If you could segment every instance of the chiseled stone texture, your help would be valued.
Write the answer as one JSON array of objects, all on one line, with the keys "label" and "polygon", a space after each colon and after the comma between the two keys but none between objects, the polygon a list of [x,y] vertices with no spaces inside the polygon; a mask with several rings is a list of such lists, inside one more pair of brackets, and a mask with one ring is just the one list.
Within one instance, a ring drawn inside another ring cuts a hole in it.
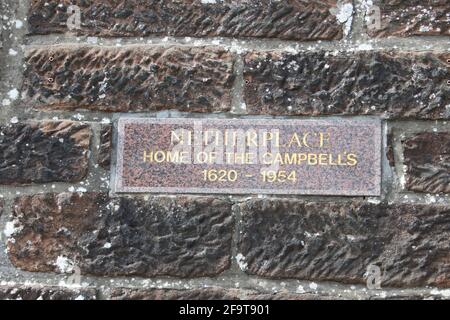
[{"label": "chiseled stone texture", "polygon": [[75,45],[57,45],[59,46],[33,48],[26,51],[23,91],[26,95],[26,101],[34,108],[47,110],[52,109],[65,110],[86,109],[111,112],[150,111],[173,109],[195,112],[217,112],[230,110],[231,100],[230,93],[233,82],[233,55],[219,47],[144,46],[134,45],[123,47],[106,47]]},{"label": "chiseled stone texture", "polygon": [[388,161],[390,167],[395,167],[395,154],[394,149],[395,139],[394,130],[393,128],[389,128],[387,133],[386,150],[386,157]]},{"label": "chiseled stone texture", "polygon": [[[307,1],[291,0],[276,1],[270,0],[247,0],[243,1],[229,0],[214,1],[188,0],[122,0],[118,1],[102,0],[87,1],[81,0],[72,1],[68,4],[53,0],[33,0],[28,15],[29,29],[32,34],[60,33],[69,31],[67,24],[68,17],[67,10],[69,4],[74,4],[81,8],[81,27],[72,31],[81,34],[108,36],[135,36],[158,35],[202,37],[210,36],[231,37],[260,37],[296,40],[303,40],[338,39],[342,38],[344,21],[338,21],[335,15],[339,13],[336,0],[311,0]],[[342,3],[350,3],[346,0]]]},{"label": "chiseled stone texture", "polygon": [[381,293],[376,294],[369,297],[367,300],[383,300],[406,301],[410,300],[414,301],[423,300],[448,300],[448,295],[442,294],[431,294],[427,292],[419,293],[421,292],[415,293],[402,293],[394,295],[388,295],[383,294],[383,291],[380,291]]},{"label": "chiseled stone texture", "polygon": [[119,288],[111,290],[110,299],[115,300],[238,300],[239,298],[238,294],[239,290],[230,290],[212,287],[213,288],[192,289],[186,290],[164,289],[139,289]]},{"label": "chiseled stone texture", "polygon": [[249,294],[245,296],[245,300],[283,300],[283,301],[287,300],[291,301],[298,300],[298,301],[303,300],[348,300],[338,296],[329,295],[325,294],[314,294],[308,293],[300,294],[285,292],[277,292],[275,293],[257,293]]},{"label": "chiseled stone texture", "polygon": [[233,289],[229,289],[214,287],[208,288],[199,288],[178,290],[174,289],[141,289],[117,288],[112,290],[109,297],[112,300],[314,300],[343,299],[341,298],[316,294],[298,294],[286,292],[268,293],[263,293],[251,290]]},{"label": "chiseled stone texture", "polygon": [[102,167],[107,170],[109,170],[111,162],[112,140],[112,126],[110,125],[104,125],[101,127],[100,136],[100,142],[98,154],[98,164]]},{"label": "chiseled stone texture", "polygon": [[450,118],[450,110],[448,106],[450,99],[450,87],[446,84],[450,76],[450,69],[447,64],[450,54],[435,52],[418,53],[414,52],[372,51],[340,52],[336,54],[324,51],[312,52],[301,52],[296,54],[273,51],[271,52],[250,52],[245,57],[244,75],[245,83],[244,94],[248,112],[252,114],[295,115],[380,115],[386,118],[445,119]]},{"label": "chiseled stone texture", "polygon": [[209,197],[161,197],[109,199],[107,195],[98,193],[60,193],[16,197],[13,210],[13,222],[16,232],[12,235],[8,245],[10,259],[15,266],[27,271],[56,272],[69,272],[76,267],[80,268],[82,274],[105,276],[163,276],[192,277],[217,275],[229,267],[233,224],[230,202]]},{"label": "chiseled stone texture", "polygon": [[44,121],[40,122],[21,123],[5,125],[0,128],[0,184],[18,185],[36,183],[59,182],[77,182],[83,180],[88,171],[88,154],[91,137],[91,130],[89,126],[78,122],[66,121]]},{"label": "chiseled stone texture", "polygon": [[[441,35],[450,35],[450,27],[449,23],[450,9],[450,2],[447,0],[374,0],[372,4],[380,9],[381,19],[381,28],[372,27],[376,25],[369,24],[368,29],[369,35],[376,37],[397,36],[399,37]],[[372,6],[366,14],[367,20],[370,21],[376,18]]]},{"label": "chiseled stone texture", "polygon": [[450,286],[450,208],[446,206],[410,204],[375,204],[359,202],[304,202],[293,200],[250,200],[241,204],[242,218],[242,231],[238,244],[238,252],[242,255],[241,264],[247,273],[270,278],[293,278],[317,281],[337,281],[343,283],[365,283],[365,274],[369,265],[377,265],[383,269],[382,287],[411,287],[427,285],[445,287]]},{"label": "chiseled stone texture", "polygon": [[96,289],[71,289],[59,287],[33,286],[25,286],[21,285],[17,286],[0,285],[0,300],[96,300]]},{"label": "chiseled stone texture", "polygon": [[423,132],[406,139],[402,141],[404,157],[404,165],[406,169],[406,183],[405,187],[409,190],[417,192],[434,193],[450,193],[450,133],[440,132]]}]

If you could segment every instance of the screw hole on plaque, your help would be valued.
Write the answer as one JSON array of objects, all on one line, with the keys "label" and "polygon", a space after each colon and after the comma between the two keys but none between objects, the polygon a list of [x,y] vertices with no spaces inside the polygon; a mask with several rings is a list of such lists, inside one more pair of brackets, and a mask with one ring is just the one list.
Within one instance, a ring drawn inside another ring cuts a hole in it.
[{"label": "screw hole on plaque", "polygon": [[54,79],[50,77],[47,79],[49,83],[53,83],[54,81]]},{"label": "screw hole on plaque", "polygon": [[248,85],[250,84],[250,81],[249,80],[245,80],[245,84]]},{"label": "screw hole on plaque", "polygon": [[450,87],[450,80],[447,80],[447,85],[449,85]]},{"label": "screw hole on plaque", "polygon": [[52,56],[50,56],[49,59],[50,62],[53,62],[54,61],[54,57]]}]

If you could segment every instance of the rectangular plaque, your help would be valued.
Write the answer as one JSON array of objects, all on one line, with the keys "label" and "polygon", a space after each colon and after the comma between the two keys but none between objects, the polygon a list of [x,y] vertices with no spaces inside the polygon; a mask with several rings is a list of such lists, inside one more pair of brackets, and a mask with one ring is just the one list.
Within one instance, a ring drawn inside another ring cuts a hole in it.
[{"label": "rectangular plaque", "polygon": [[372,196],[380,196],[381,189],[381,121],[373,118],[353,120],[342,119],[326,120],[192,119],[121,118],[118,123],[118,145],[116,167],[115,192],[138,193],[146,192],[154,193],[287,194],[318,195]]}]

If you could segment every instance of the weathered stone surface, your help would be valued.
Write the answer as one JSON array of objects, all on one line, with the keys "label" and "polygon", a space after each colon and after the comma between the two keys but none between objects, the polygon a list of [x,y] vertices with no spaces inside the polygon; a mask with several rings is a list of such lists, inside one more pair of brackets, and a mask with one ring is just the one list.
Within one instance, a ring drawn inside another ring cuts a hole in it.
[{"label": "weathered stone surface", "polygon": [[110,125],[103,125],[101,129],[100,136],[100,142],[98,154],[98,164],[102,167],[107,170],[109,170],[111,162],[112,140],[112,126]]},{"label": "weathered stone surface", "polygon": [[410,191],[432,193],[450,193],[450,133],[424,132],[402,141],[404,156],[404,164],[406,168],[406,188]]},{"label": "weathered stone surface", "polygon": [[379,115],[390,118],[450,119],[450,87],[446,84],[450,76],[450,69],[447,64],[450,54],[431,52],[422,53],[406,52],[376,52],[370,51],[331,53],[333,52],[304,52],[296,54],[276,52],[253,52],[246,55],[244,71],[245,85],[244,91],[248,112],[252,114],[297,115]]},{"label": "weathered stone surface", "polygon": [[311,293],[298,294],[286,292],[278,292],[276,293],[265,293],[267,294],[260,293],[248,294],[245,298],[245,300],[270,300],[268,301],[275,300],[296,301],[305,300],[348,300],[339,296],[335,296],[324,294],[309,294]]},{"label": "weathered stone surface", "polygon": [[91,130],[88,125],[70,121],[47,121],[43,122],[22,123],[0,127],[0,183],[17,185],[35,183],[58,182],[76,182],[82,180],[88,172],[88,153],[91,136]]},{"label": "weathered stone surface", "polygon": [[33,0],[28,14],[29,29],[32,34],[60,33],[69,31],[67,24],[68,18],[67,9],[70,4],[76,4],[81,9],[81,26],[73,31],[82,34],[109,36],[134,36],[157,35],[184,36],[203,37],[210,36],[233,37],[260,37],[301,40],[338,39],[342,38],[344,21],[339,22],[335,15],[339,12],[336,0],[311,0],[307,1],[291,0],[278,1],[264,0],[248,0],[244,1],[228,0],[217,1],[185,0],[149,0],[145,1],[133,0],[123,0],[119,1],[101,0],[90,1],[78,0],[65,3],[54,0]]},{"label": "weathered stone surface", "polygon": [[[449,19],[450,13],[450,3],[446,0],[374,0],[372,3],[380,9],[381,19],[381,28],[370,23],[367,28],[369,35],[376,37],[397,36],[401,37],[418,36],[423,35],[427,36],[432,35],[450,35]],[[367,20],[370,21],[374,19],[375,15],[373,11],[373,7],[371,7],[366,14]]]},{"label": "weathered stone surface", "polygon": [[115,300],[318,300],[339,299],[339,298],[326,295],[312,294],[298,294],[286,292],[268,293],[263,293],[251,290],[233,289],[229,289],[214,287],[209,288],[198,288],[182,290],[170,289],[137,289],[121,288],[113,289],[110,294],[110,299]]},{"label": "weathered stone surface", "polygon": [[137,289],[120,288],[112,290],[110,298],[113,300],[239,300],[239,290],[230,290],[219,288],[210,288],[182,290],[164,289]]},{"label": "weathered stone surface", "polygon": [[386,156],[390,167],[395,167],[395,155],[394,150],[395,138],[394,129],[390,128],[387,133],[387,137]]},{"label": "weathered stone surface", "polygon": [[241,260],[248,273],[271,278],[294,278],[318,281],[336,281],[346,283],[365,283],[365,274],[369,265],[378,265],[382,270],[382,287],[392,286],[409,287],[428,285],[450,287],[450,206],[397,204],[389,205],[358,202],[343,202],[339,203],[321,202],[304,202],[293,200],[250,200],[241,204],[242,218],[242,232],[238,244],[238,252],[242,255]]},{"label": "weathered stone surface", "polygon": [[[0,51],[3,47],[3,31],[4,33],[3,24],[3,19],[0,19]],[[4,12],[3,3],[4,2],[0,2],[0,10],[1,8],[3,13]]]},{"label": "weathered stone surface", "polygon": [[30,49],[26,54],[26,67],[23,87],[27,102],[37,109],[59,109],[64,110],[85,109],[115,112],[138,111],[152,111],[164,109],[176,109],[184,111],[201,112],[226,111],[230,109],[230,93],[233,82],[233,55],[218,47],[173,47],[149,46],[105,47],[69,45]]},{"label": "weathered stone surface", "polygon": [[161,275],[184,277],[209,276],[218,274],[229,267],[233,224],[230,204],[222,200],[204,197],[200,198],[182,197],[127,198],[109,199],[105,194],[87,193],[61,193],[18,197],[14,204],[13,213],[15,233],[11,236],[15,241],[9,241],[9,258],[15,266],[28,271],[69,271],[77,265],[83,274],[118,276],[125,275],[156,276]]},{"label": "weathered stone surface", "polygon": [[424,293],[417,292],[419,293],[403,293],[392,295],[388,295],[388,296],[381,294],[371,296],[366,300],[386,300],[403,301],[407,301],[412,300],[410,301],[429,300],[448,300],[448,296],[447,298],[444,294],[431,294],[427,292],[422,292]]},{"label": "weathered stone surface", "polygon": [[27,286],[8,286],[2,285],[0,288],[0,300],[96,300],[96,293],[95,289],[70,289],[58,287]]}]

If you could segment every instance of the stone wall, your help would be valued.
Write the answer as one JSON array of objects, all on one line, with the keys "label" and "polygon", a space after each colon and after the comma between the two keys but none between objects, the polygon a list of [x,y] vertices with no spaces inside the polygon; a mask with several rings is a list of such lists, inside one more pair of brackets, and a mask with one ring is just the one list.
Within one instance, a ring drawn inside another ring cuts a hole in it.
[{"label": "stone wall", "polygon": [[[103,0],[1,0],[0,91],[0,230],[0,299],[446,299],[450,298],[450,54],[450,3],[446,0],[309,0],[178,0],[115,1]],[[337,118],[380,117],[383,121],[383,169],[381,198],[354,197],[231,195],[204,196],[184,195],[116,195],[110,191],[110,177],[115,164],[116,120],[131,113],[146,117],[255,118],[301,119],[315,117]],[[73,3],[80,11],[80,26],[67,9]]]}]

